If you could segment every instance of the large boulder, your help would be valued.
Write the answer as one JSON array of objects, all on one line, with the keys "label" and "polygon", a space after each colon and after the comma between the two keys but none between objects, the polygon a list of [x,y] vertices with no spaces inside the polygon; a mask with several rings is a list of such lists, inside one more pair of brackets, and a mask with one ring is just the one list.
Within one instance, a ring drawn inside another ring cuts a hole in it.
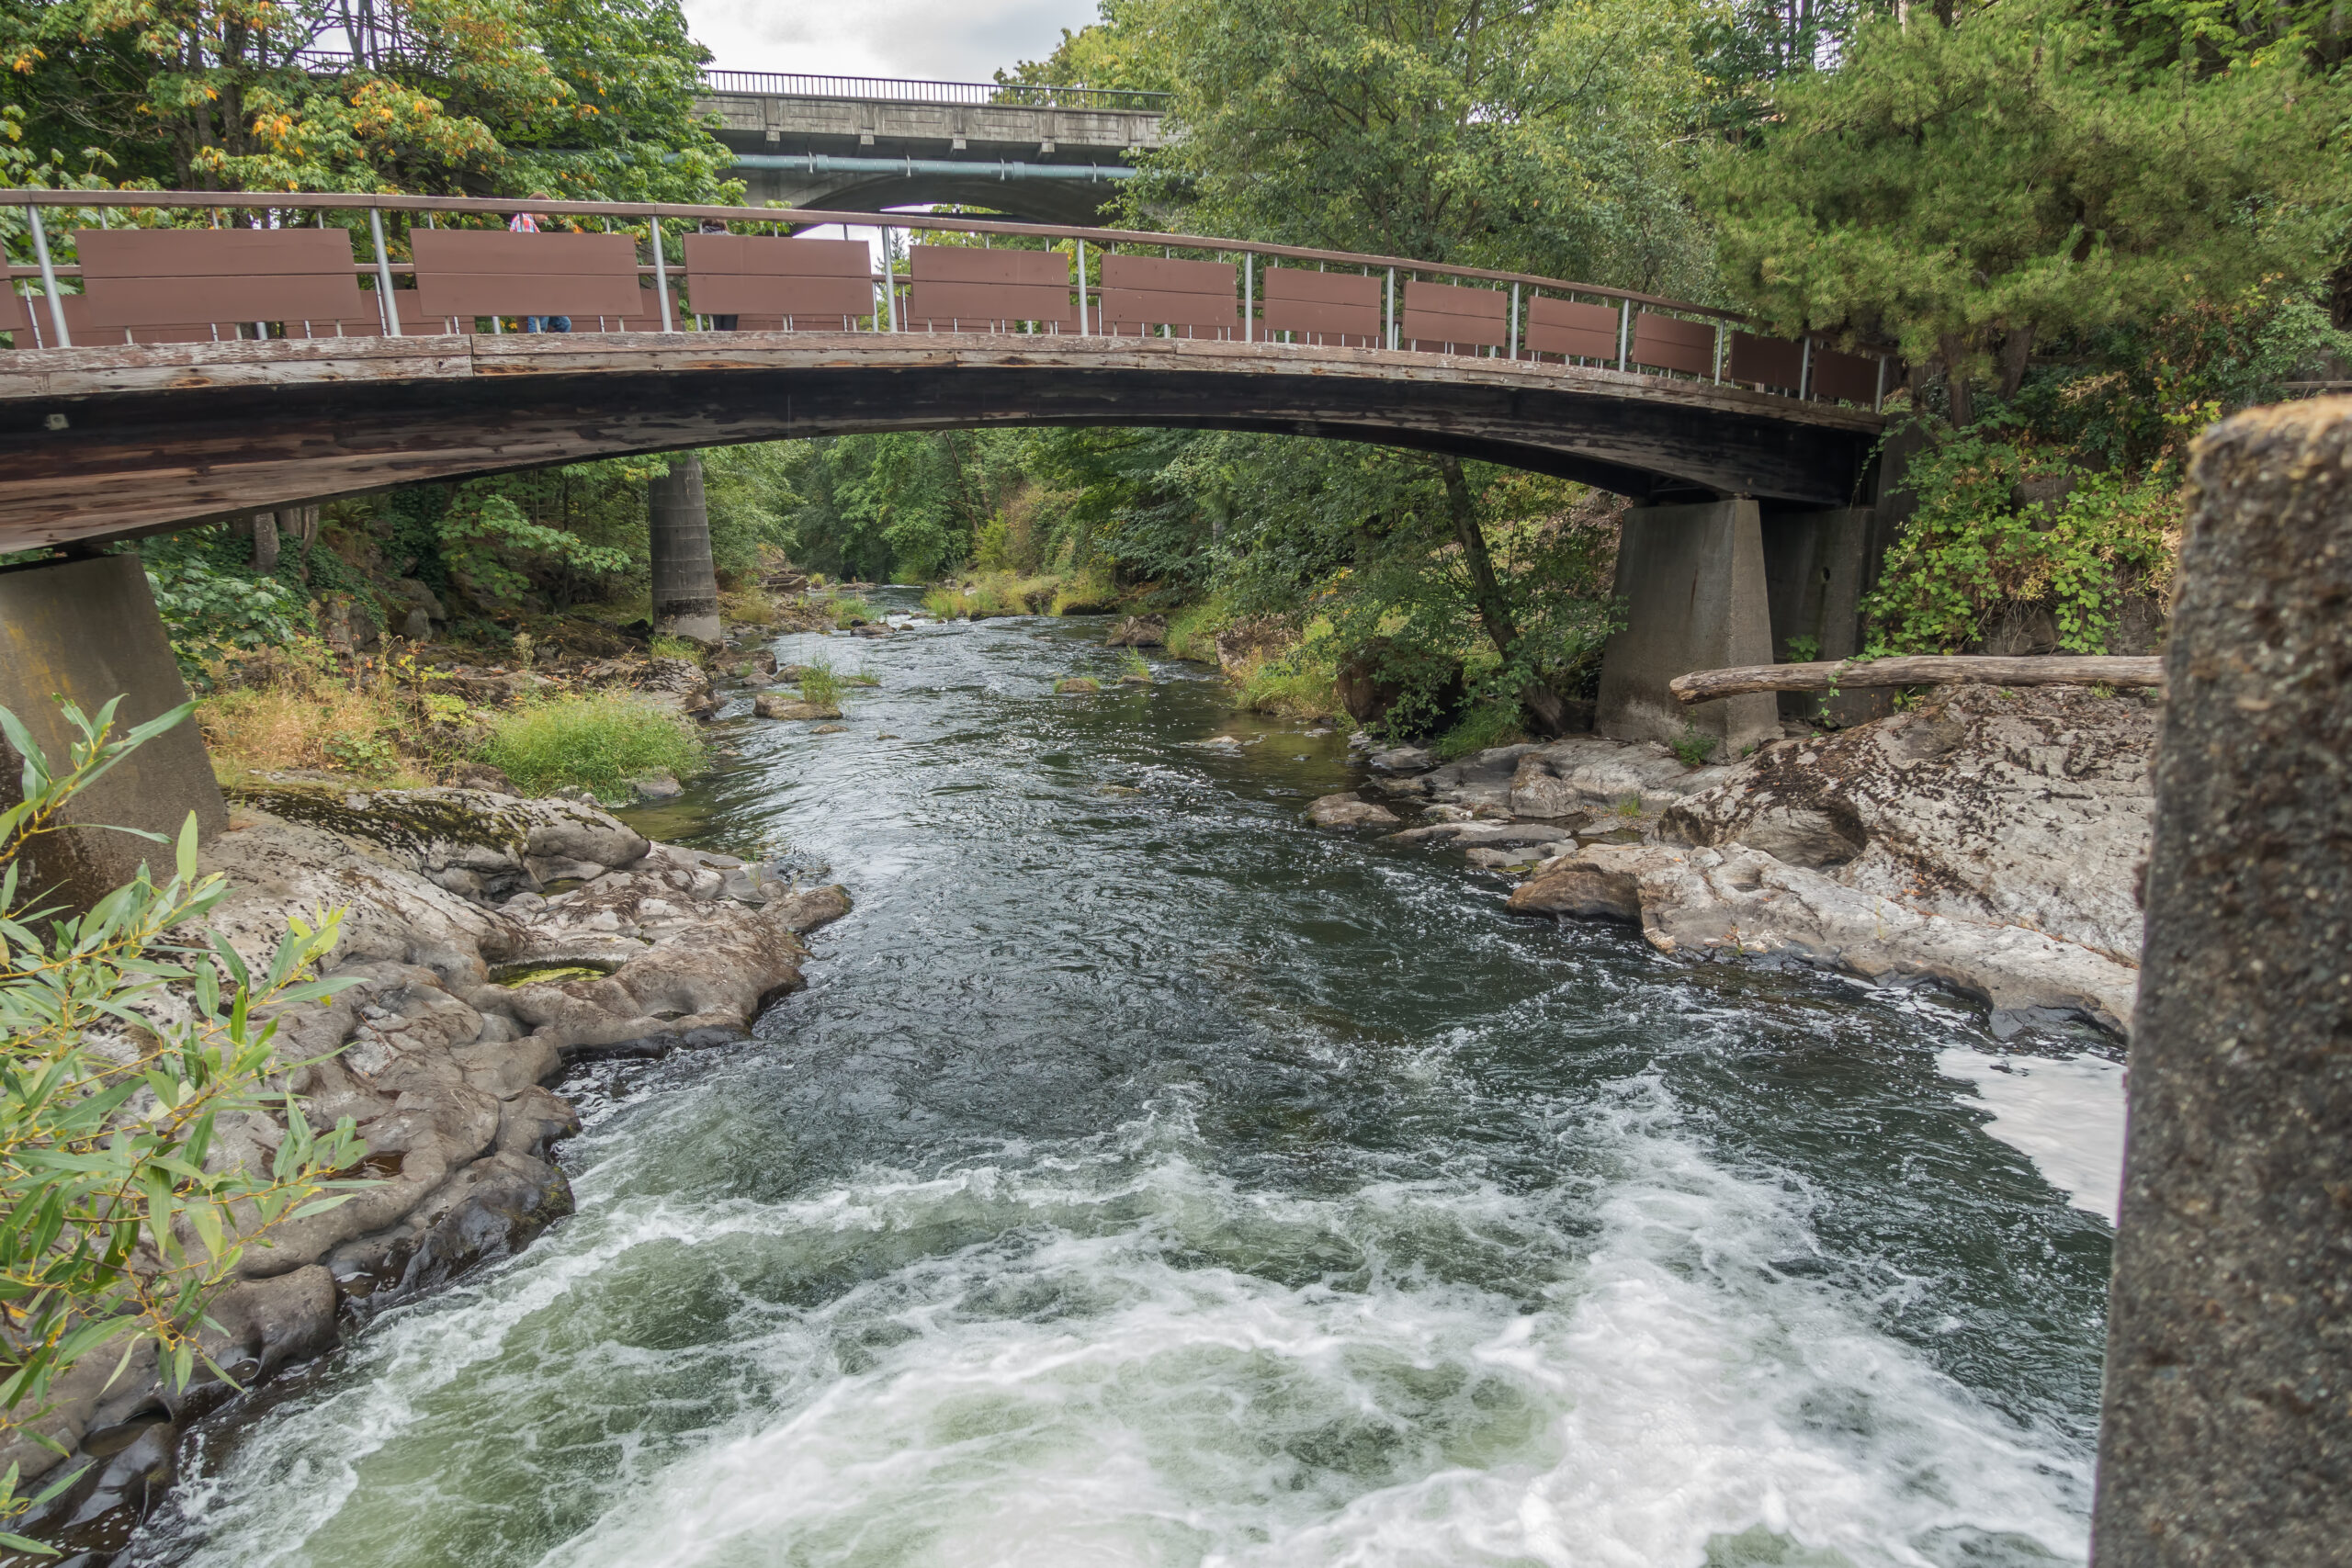
[{"label": "large boulder", "polygon": [[1131,615],[1120,621],[1106,638],[1106,645],[1111,647],[1159,648],[1165,646],[1168,626],[1166,618],[1159,615]]},{"label": "large boulder", "polygon": [[1395,825],[1400,818],[1385,807],[1346,794],[1334,794],[1314,800],[1306,809],[1306,815],[1316,826],[1327,828],[1349,828]]},{"label": "large boulder", "polygon": [[1674,802],[1661,821],[1666,836],[1697,846],[1745,845],[1796,865],[1835,870],[1838,882],[1859,892],[1963,919],[2012,923],[2082,944],[2120,961],[2137,963],[2143,922],[2133,890],[2154,822],[2151,764],[2159,710],[2139,694],[2099,697],[2086,688],[2047,687],[2012,692],[1966,685],[1941,691],[1923,707],[1842,732],[1769,746],[1734,776]]},{"label": "large boulder", "polygon": [[1451,728],[1468,704],[1464,672],[1460,660],[1442,660],[1398,649],[1385,637],[1370,640],[1340,663],[1335,683],[1343,707],[1359,725],[1386,724],[1409,692],[1421,693],[1421,699],[1413,705],[1408,731],[1422,736]]}]

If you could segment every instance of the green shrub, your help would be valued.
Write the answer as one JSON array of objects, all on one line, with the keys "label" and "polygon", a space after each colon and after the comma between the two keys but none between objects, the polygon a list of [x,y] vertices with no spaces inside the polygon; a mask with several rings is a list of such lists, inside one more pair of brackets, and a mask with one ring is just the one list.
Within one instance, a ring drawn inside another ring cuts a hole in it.
[{"label": "green shrub", "polygon": [[683,660],[700,665],[708,655],[702,645],[682,638],[666,636],[656,636],[651,639],[650,652],[654,657]]},{"label": "green shrub", "polygon": [[1696,768],[1704,764],[1717,749],[1718,739],[1690,726],[1668,745],[1672,752],[1687,768]]},{"label": "green shrub", "polygon": [[497,717],[491,740],[481,749],[481,759],[501,769],[519,788],[537,795],[567,786],[583,787],[601,796],[617,795],[628,779],[661,771],[683,776],[697,770],[705,759],[702,745],[683,719],[637,701],[608,694],[569,698],[525,707]]},{"label": "green shrub", "polygon": [[[202,923],[231,890],[220,876],[200,874],[193,813],[174,847],[163,847],[160,885],[146,867],[81,915],[51,905],[44,837],[62,827],[61,807],[145,740],[187,718],[186,705],[117,738],[110,733],[118,698],[93,718],[68,702],[62,715],[80,735],[59,773],[13,714],[0,708],[0,728],[23,761],[23,799],[0,814],[0,1270],[6,1282],[8,1333],[0,1337],[0,1437],[55,1444],[33,1432],[57,1380],[87,1357],[126,1360],[137,1341],[153,1343],[165,1388],[185,1391],[198,1361],[226,1379],[197,1342],[207,1302],[270,1229],[342,1202],[361,1182],[334,1179],[367,1154],[348,1118],[316,1134],[284,1081],[295,1064],[277,1058],[274,1011],[323,999],[356,980],[313,978],[314,969],[339,943],[343,910],[293,916],[272,954],[254,968]],[[223,1156],[215,1130],[247,1127],[262,1116],[283,1121],[285,1134],[259,1168]],[[38,1498],[18,1497],[14,1464],[0,1478],[0,1524],[57,1492],[81,1472],[63,1469]],[[0,1546],[53,1556],[48,1549],[0,1532]]]},{"label": "green shrub", "polygon": [[836,626],[842,626],[861,623],[871,624],[881,619],[881,615],[871,604],[858,597],[835,597],[830,607]]},{"label": "green shrub", "polygon": [[1525,739],[1517,702],[1490,702],[1473,707],[1460,721],[1431,743],[1431,753],[1442,761],[1453,761],[1496,747],[1513,744]]},{"label": "green shrub", "polygon": [[1233,621],[1232,612],[1221,601],[1212,600],[1180,609],[1170,617],[1165,647],[1170,656],[1195,661],[1214,664],[1218,662],[1215,637]]}]

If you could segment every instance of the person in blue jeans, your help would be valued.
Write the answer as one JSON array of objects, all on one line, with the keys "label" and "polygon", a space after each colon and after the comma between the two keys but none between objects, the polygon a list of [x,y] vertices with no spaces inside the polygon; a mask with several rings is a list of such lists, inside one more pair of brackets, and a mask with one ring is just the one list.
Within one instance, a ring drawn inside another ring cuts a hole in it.
[{"label": "person in blue jeans", "polygon": [[[530,333],[546,332],[568,333],[572,329],[569,315],[526,316],[522,319],[523,332]],[[510,220],[510,231],[521,233],[535,233],[539,231],[534,215],[527,211],[515,213]],[[549,199],[544,192],[533,193],[533,199]]]}]

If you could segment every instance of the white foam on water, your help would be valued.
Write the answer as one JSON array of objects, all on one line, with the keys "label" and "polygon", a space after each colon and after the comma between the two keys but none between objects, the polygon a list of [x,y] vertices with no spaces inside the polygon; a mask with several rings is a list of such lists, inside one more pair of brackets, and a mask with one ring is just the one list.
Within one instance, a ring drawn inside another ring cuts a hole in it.
[{"label": "white foam on water", "polygon": [[2026,1056],[1996,1056],[1963,1047],[1939,1053],[1939,1071],[1973,1084],[1995,1114],[1982,1131],[2027,1155],[2052,1186],[2066,1193],[2072,1205],[2115,1222],[2120,1205],[2126,1128],[2125,1066],[2088,1055],[2062,1060]]}]

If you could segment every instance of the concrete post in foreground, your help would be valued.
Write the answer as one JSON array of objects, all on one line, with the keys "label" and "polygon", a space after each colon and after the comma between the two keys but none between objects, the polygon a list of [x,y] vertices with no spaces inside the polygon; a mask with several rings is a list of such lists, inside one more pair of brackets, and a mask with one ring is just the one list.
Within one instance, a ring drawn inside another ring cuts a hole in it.
[{"label": "concrete post in foreground", "polygon": [[1772,661],[1770,607],[1758,508],[1754,500],[1741,499],[1699,504],[1630,508],[1623,515],[1614,590],[1626,603],[1627,626],[1611,638],[1603,653],[1595,721],[1596,732],[1611,738],[1671,742],[1693,728],[1719,741],[1717,760],[1730,760],[1747,748],[1780,737],[1776,697],[1758,693],[1684,708],[1667,688],[1673,678],[1694,671]]},{"label": "concrete post in foreground", "polygon": [[2222,423],[2199,441],[2167,664],[2169,695],[2159,754],[2143,974],[2132,1053],[2126,1175],[2112,1284],[2094,1536],[2098,1568],[2194,1568],[2228,1563],[2297,1568],[2343,1563],[2352,1548],[2352,398],[2256,410]]},{"label": "concrete post in foreground", "polygon": [[695,454],[673,454],[667,476],[650,481],[652,605],[651,618],[657,633],[713,644],[723,639],[700,461]]},{"label": "concrete post in foreground", "polygon": [[[118,734],[188,699],[137,553],[0,568],[0,703],[18,715],[56,769],[66,764],[71,731],[53,697],[64,694],[92,715],[119,694]],[[150,740],[74,801],[71,820],[141,829],[175,838],[192,810],[206,839],[226,828],[227,813],[199,734],[192,719]],[[132,876],[141,860],[168,877],[174,851],[127,834],[78,830],[39,840],[31,855],[39,886],[61,885],[63,895],[81,908]],[[0,796],[17,799],[21,761],[0,741]]]}]

